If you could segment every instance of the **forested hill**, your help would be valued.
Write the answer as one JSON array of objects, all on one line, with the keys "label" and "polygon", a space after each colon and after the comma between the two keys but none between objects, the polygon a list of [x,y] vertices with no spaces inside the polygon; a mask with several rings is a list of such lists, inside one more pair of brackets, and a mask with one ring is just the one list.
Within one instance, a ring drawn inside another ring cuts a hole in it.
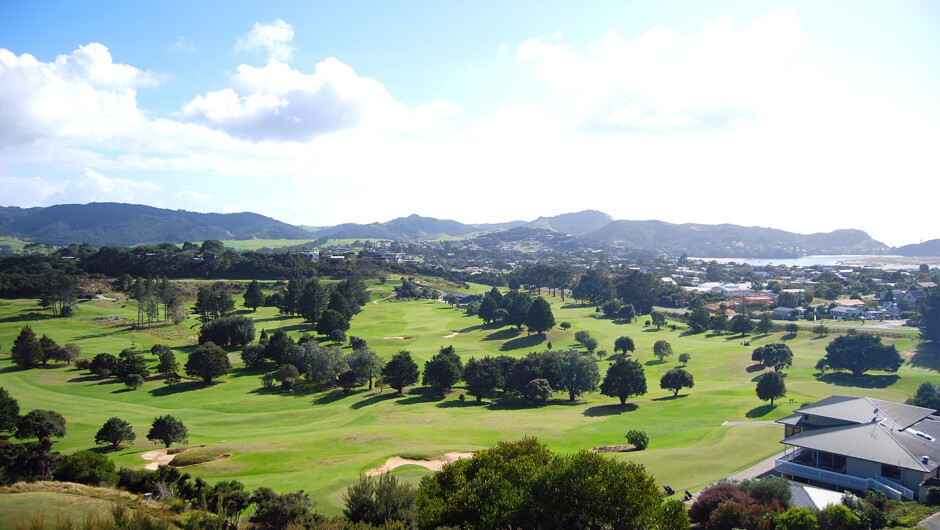
[{"label": "forested hill", "polygon": [[820,254],[882,254],[889,251],[889,247],[871,238],[867,233],[857,230],[838,230],[831,232],[805,235],[768,228],[733,225],[673,224],[655,220],[651,221],[614,221],[587,235],[592,239],[618,246],[655,251],[669,255],[686,254],[701,257],[769,257],[778,258]]},{"label": "forested hill", "polygon": [[199,242],[210,239],[222,240],[259,238],[314,239],[309,231],[258,214],[250,213],[216,214],[164,209],[141,205],[117,203],[92,203],[83,205],[74,204],[35,208],[0,207],[0,235],[13,236],[26,240],[61,245],[76,243],[88,243],[97,247],[107,245],[128,246],[166,242],[181,243],[185,241]]}]

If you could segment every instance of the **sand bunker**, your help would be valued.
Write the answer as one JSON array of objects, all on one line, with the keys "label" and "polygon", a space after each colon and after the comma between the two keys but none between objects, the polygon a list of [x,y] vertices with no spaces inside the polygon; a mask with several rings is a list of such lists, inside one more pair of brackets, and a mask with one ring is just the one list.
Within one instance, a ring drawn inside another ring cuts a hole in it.
[{"label": "sand bunker", "polygon": [[452,332],[447,335],[443,336],[444,339],[449,339],[457,336],[461,331],[459,330],[452,330],[450,331]]},{"label": "sand bunker", "polygon": [[172,461],[176,454],[171,455],[167,454],[168,449],[158,449],[149,451],[142,454],[141,457],[146,460],[152,461],[146,465],[144,469],[151,470],[156,470],[161,466],[167,465]]},{"label": "sand bunker", "polygon": [[385,339],[396,340],[405,340],[413,338],[414,337],[406,336],[387,336],[383,338]]},{"label": "sand bunker", "polygon": [[636,450],[635,446],[627,444],[628,445],[622,445],[600,446],[592,448],[590,452],[599,453],[627,452]]},{"label": "sand bunker", "polygon": [[435,471],[440,471],[444,465],[461,459],[473,457],[473,453],[467,452],[451,452],[432,460],[420,460],[397,457],[389,458],[384,465],[366,472],[366,476],[373,476],[383,474],[389,472],[394,469],[406,465],[417,465]]}]

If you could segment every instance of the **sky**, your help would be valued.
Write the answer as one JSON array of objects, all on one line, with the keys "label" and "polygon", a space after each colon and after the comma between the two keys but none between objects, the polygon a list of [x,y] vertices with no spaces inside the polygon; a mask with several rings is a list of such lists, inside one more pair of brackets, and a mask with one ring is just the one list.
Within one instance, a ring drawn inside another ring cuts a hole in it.
[{"label": "sky", "polygon": [[596,209],[619,219],[771,227],[803,234],[857,228],[889,246],[940,238],[935,206],[940,173],[940,1],[675,1],[281,2],[81,2],[4,0],[0,7],[0,205],[25,207],[112,201],[202,212],[255,212],[294,224],[324,226],[348,222],[382,222],[411,213],[469,223],[498,222]]}]

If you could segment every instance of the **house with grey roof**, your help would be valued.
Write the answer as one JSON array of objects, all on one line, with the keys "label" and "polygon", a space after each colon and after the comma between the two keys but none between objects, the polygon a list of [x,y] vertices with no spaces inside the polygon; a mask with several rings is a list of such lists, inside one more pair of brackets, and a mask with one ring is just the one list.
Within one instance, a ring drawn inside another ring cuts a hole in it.
[{"label": "house with grey roof", "polygon": [[785,427],[783,443],[786,448],[785,454],[775,461],[775,471],[794,480],[855,491],[876,490],[896,499],[925,500],[927,485],[940,479],[940,417],[934,416],[935,410],[871,398],[835,395],[813,404],[802,406],[791,415],[776,421]]}]

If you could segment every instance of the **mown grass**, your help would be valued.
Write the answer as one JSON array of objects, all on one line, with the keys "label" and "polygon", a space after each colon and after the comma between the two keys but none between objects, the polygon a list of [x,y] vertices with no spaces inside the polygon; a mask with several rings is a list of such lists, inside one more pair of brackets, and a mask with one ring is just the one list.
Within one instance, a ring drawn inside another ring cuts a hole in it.
[{"label": "mown grass", "polygon": [[[623,334],[633,338],[638,349],[632,356],[645,364],[649,392],[622,409],[615,399],[594,393],[570,404],[564,396],[544,407],[530,407],[513,398],[460,402],[461,386],[443,399],[416,386],[400,396],[391,391],[356,389],[347,396],[340,391],[302,388],[290,393],[261,388],[261,371],[245,370],[236,351],[230,354],[235,370],[211,386],[191,380],[169,387],[153,377],[138,391],[127,391],[119,381],[102,380],[63,364],[23,371],[12,365],[7,355],[0,355],[0,383],[19,401],[23,412],[37,408],[58,410],[68,420],[68,435],[54,445],[65,452],[91,447],[95,433],[110,416],[118,416],[134,425],[137,442],[108,454],[118,465],[142,467],[141,454],[152,447],[144,437],[154,416],[172,414],[189,426],[190,442],[233,453],[231,458],[204,463],[186,470],[212,481],[238,479],[248,487],[269,486],[281,491],[306,490],[324,514],[340,514],[344,489],[366,471],[397,455],[437,456],[452,451],[471,451],[490,447],[499,441],[534,435],[555,451],[571,452],[596,446],[621,444],[628,429],[647,430],[652,441],[648,450],[611,456],[643,463],[660,484],[693,491],[782,451],[782,427],[761,424],[722,426],[723,421],[778,420],[802,404],[837,393],[904,401],[924,379],[940,384],[935,353],[918,353],[915,338],[887,340],[918,362],[906,363],[897,374],[876,373],[859,378],[817,373],[813,367],[831,338],[813,338],[809,333],[749,335],[750,347],[738,336],[705,334],[691,335],[681,326],[676,331],[600,319],[594,309],[549,296],[557,322],[571,321],[571,330],[553,329],[543,338],[512,329],[483,326],[479,319],[440,302],[382,300],[399,281],[371,282],[372,299],[354,319],[348,334],[365,338],[373,349],[386,358],[401,349],[409,349],[420,364],[451,343],[464,359],[505,354],[520,357],[532,351],[575,347],[574,332],[586,329],[600,341],[600,348],[612,353],[614,340]],[[135,305],[98,301],[80,303],[73,319],[53,319],[40,312],[32,300],[7,300],[0,302],[0,346],[7,353],[19,329],[27,323],[61,343],[77,342],[88,356],[103,351],[115,353],[134,344],[147,350],[155,343],[169,343],[183,363],[198,331],[193,320],[143,331],[109,323],[104,317],[136,318]],[[795,355],[793,367],[787,370],[788,396],[771,407],[756,398],[754,387],[759,371],[748,371],[752,349],[779,340],[789,344]],[[300,319],[280,315],[272,307],[253,311],[238,309],[255,320],[258,330],[286,329],[294,338],[309,330]],[[695,386],[674,396],[657,383],[664,372],[679,365],[675,358],[685,351],[692,355],[686,368],[695,376]],[[660,364],[652,355],[652,344],[661,338],[670,342],[676,355]],[[416,482],[426,471],[410,470],[405,474]],[[602,374],[613,360],[610,355],[599,362]],[[490,288],[472,284],[469,292],[482,292]]]},{"label": "mown grass", "polygon": [[230,457],[234,450],[232,447],[224,445],[216,445],[214,446],[209,446],[192,448],[175,455],[170,465],[177,467],[191,466],[201,464],[225,457]]}]

